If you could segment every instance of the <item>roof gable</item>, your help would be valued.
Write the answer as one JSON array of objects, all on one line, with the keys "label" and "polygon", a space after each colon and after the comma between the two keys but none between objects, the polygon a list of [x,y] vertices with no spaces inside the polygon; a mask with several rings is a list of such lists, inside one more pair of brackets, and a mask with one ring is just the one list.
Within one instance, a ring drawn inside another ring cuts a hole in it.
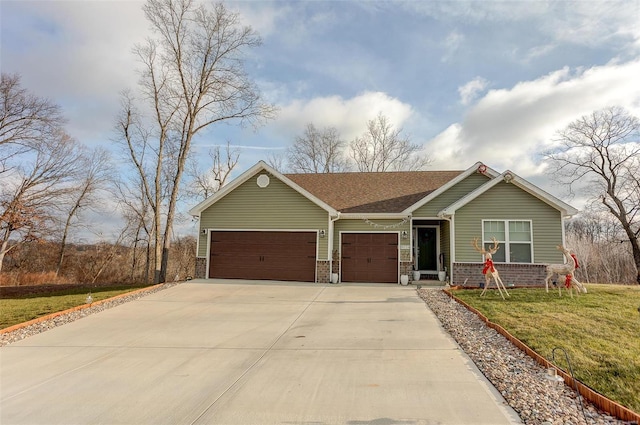
[{"label": "roof gable", "polygon": [[404,212],[409,214],[423,206],[467,178],[474,173],[480,173],[492,178],[499,176],[498,172],[480,162],[477,162],[466,170],[460,173],[454,178],[430,193],[407,208]]},{"label": "roof gable", "polygon": [[442,216],[451,216],[459,209],[489,190],[501,182],[505,182],[510,183],[544,202],[562,212],[562,214],[570,216],[577,214],[578,210],[518,176],[509,169],[468,194],[444,209],[437,215]]},{"label": "roof gable", "polygon": [[276,170],[268,165],[264,161],[260,161],[228,184],[222,188],[216,193],[189,210],[189,214],[193,216],[198,216],[206,209],[223,198],[256,174],[261,171],[265,171],[281,181],[332,215],[336,215],[337,211],[329,205]]}]

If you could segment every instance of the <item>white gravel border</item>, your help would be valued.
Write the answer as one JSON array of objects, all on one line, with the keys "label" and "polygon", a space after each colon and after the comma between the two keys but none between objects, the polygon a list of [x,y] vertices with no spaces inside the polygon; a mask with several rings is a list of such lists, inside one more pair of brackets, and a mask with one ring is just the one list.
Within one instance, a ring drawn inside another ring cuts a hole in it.
[{"label": "white gravel border", "polygon": [[554,383],[546,377],[546,370],[533,359],[528,356],[497,331],[489,327],[476,315],[447,295],[441,289],[421,288],[416,291],[440,321],[445,330],[449,333],[517,413],[525,424],[544,425],[597,425],[620,424],[630,425],[634,423],[619,420],[599,410],[588,402],[584,406],[584,417],[575,391],[563,383]]}]

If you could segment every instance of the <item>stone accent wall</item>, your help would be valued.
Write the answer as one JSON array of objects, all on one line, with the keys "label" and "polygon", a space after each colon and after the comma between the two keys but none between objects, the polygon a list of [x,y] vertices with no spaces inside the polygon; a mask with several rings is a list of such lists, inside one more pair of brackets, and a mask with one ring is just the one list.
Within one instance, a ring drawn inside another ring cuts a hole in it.
[{"label": "stone accent wall", "polygon": [[198,258],[197,256],[195,263],[195,274],[194,278],[198,279],[202,279],[206,278],[206,267],[207,259],[205,258]]},{"label": "stone accent wall", "polygon": [[[499,263],[494,265],[499,273],[502,281],[507,288],[511,285],[520,286],[544,286],[544,280],[546,276],[546,265],[538,264],[519,264],[511,263],[509,264]],[[486,281],[482,272],[484,267],[484,263],[454,263],[454,280],[452,285],[461,285],[467,280],[465,287],[478,287]]]},{"label": "stone accent wall", "polygon": [[329,283],[331,278],[330,269],[330,261],[323,261],[317,260],[317,270],[316,281],[319,283]]}]

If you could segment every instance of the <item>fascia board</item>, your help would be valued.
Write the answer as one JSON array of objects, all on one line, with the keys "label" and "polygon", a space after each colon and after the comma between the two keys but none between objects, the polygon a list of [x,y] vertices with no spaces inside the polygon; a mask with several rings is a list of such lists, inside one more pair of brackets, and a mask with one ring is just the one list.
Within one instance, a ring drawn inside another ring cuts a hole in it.
[{"label": "fascia board", "polygon": [[263,167],[260,161],[251,167],[235,179],[231,181],[228,185],[224,186],[217,192],[201,202],[189,210],[189,214],[193,216],[199,216],[200,213],[235,189],[246,181]]},{"label": "fascia board", "polygon": [[263,170],[269,173],[284,183],[288,186],[302,195],[332,215],[336,215],[337,211],[313,195],[261,160],[216,193],[189,210],[189,214],[193,216],[198,216],[206,209],[244,183],[258,172]]},{"label": "fascia board", "polygon": [[[484,165],[482,162],[477,162],[459,175],[417,202],[404,210],[403,213],[410,214],[417,209],[429,202],[455,185],[468,177],[474,173],[477,172],[480,166]],[[486,168],[485,174],[491,178],[497,177],[500,174],[495,170],[485,165]]]},{"label": "fascia board", "polygon": [[513,177],[512,182],[522,189],[546,203],[559,210],[566,216],[572,216],[580,212],[575,208],[524,179],[518,176],[514,173],[510,172]]}]

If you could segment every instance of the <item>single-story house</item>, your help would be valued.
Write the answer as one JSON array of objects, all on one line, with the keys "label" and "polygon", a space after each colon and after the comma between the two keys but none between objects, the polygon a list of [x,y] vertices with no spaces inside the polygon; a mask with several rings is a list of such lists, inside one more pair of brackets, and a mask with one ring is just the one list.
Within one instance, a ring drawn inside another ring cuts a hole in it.
[{"label": "single-story house", "polygon": [[365,173],[283,174],[261,161],[219,191],[190,210],[190,214],[200,221],[195,275],[199,278],[215,278],[328,282],[333,278],[343,282],[365,282],[398,283],[403,275],[413,276],[413,271],[418,271],[421,279],[437,279],[439,274],[455,285],[479,286],[484,280],[482,273],[484,258],[472,245],[473,238],[488,247],[496,237],[501,246],[492,259],[506,285],[541,285],[544,280],[546,264],[565,262],[556,246],[564,243],[564,220],[577,213],[576,209],[509,171],[500,173],[479,162],[466,170]]}]

